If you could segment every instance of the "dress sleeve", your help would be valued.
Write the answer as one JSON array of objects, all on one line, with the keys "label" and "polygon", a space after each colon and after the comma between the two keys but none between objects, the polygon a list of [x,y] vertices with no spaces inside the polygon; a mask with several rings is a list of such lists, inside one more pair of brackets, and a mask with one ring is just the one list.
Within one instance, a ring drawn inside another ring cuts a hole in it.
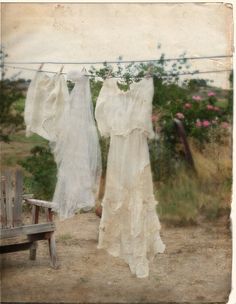
[{"label": "dress sleeve", "polygon": [[52,92],[51,91],[48,97],[48,98],[45,102],[45,111],[44,120],[42,124],[42,126],[48,136],[48,140],[52,141],[55,140],[59,132],[59,124],[60,118],[62,115],[64,108],[65,102],[67,102],[69,95],[66,82],[64,76],[59,74],[55,81],[55,86]]},{"label": "dress sleeve", "polygon": [[144,94],[143,97],[144,102],[143,103],[142,115],[144,115],[144,128],[148,138],[152,140],[155,136],[155,134],[153,130],[152,117],[152,103],[154,92],[154,88],[153,81],[152,77],[148,82],[146,88],[143,93]]},{"label": "dress sleeve", "polygon": [[[110,114],[111,114],[109,110],[110,101],[111,101],[109,94],[109,91],[105,80],[103,85],[100,91],[99,95],[97,99],[95,110],[95,118],[97,122],[98,129],[100,133],[100,135],[104,137],[108,137],[110,136],[109,119]],[[112,119],[111,116],[110,119]]]},{"label": "dress sleeve", "polygon": [[37,72],[34,77],[31,81],[28,89],[25,102],[24,115],[24,120],[26,127],[26,137],[28,137],[32,135],[31,128],[32,119],[34,119],[33,116],[35,104],[35,93],[39,76],[39,73]]}]

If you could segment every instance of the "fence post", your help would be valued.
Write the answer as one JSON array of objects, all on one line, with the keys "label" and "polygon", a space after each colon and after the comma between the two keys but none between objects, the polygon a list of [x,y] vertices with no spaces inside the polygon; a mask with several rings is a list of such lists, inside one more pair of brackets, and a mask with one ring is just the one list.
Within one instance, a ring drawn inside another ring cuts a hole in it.
[{"label": "fence post", "polygon": [[185,157],[187,162],[196,174],[196,170],[195,167],[194,162],[190,148],[188,143],[186,133],[183,124],[179,119],[175,118],[174,119],[174,120],[178,135],[179,135],[180,139],[184,146]]}]

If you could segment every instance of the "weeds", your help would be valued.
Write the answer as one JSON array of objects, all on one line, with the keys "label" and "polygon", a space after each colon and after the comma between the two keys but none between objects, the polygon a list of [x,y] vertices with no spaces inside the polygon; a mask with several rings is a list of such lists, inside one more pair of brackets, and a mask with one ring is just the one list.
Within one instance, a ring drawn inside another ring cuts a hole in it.
[{"label": "weeds", "polygon": [[197,223],[199,214],[203,214],[208,220],[213,220],[223,213],[229,215],[230,211],[231,199],[232,171],[231,173],[232,164],[231,149],[230,150],[229,138],[225,137],[225,145],[219,145],[213,140],[205,146],[202,152],[194,142],[190,140],[190,144],[197,172],[196,175],[190,174],[183,164],[168,181],[156,184],[156,196],[159,203],[157,207],[158,213],[162,219],[171,222],[181,224]]}]

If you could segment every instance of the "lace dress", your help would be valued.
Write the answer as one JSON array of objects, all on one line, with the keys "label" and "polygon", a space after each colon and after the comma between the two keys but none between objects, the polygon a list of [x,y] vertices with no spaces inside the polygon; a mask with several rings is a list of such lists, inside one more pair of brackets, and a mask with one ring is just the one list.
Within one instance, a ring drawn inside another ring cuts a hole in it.
[{"label": "lace dress", "polygon": [[129,265],[131,272],[140,278],[149,276],[149,260],[153,258],[156,254],[164,252],[165,246],[160,237],[159,232],[161,227],[156,210],[156,202],[153,192],[153,187],[147,139],[154,136],[151,119],[153,94],[154,90],[152,78],[145,78],[140,81],[131,85],[129,90],[125,92],[119,89],[116,79],[112,78],[105,80],[97,101],[95,112],[95,117],[97,121],[99,130],[102,136],[110,137],[110,146],[107,165],[106,185],[104,197],[102,202],[103,210],[99,230],[99,237],[98,248],[104,248],[113,256],[123,258]]},{"label": "lace dress", "polygon": [[81,72],[75,71],[68,72],[68,79],[75,83],[74,87],[66,103],[63,113],[58,126],[58,135],[54,142],[51,144],[52,148],[58,168],[56,187],[53,198],[53,202],[57,202],[57,206],[54,210],[58,212],[60,218],[65,219],[73,216],[78,209],[91,209],[95,204],[95,200],[98,193],[101,171],[101,158],[98,134],[94,119],[93,108],[91,97],[89,78]]}]

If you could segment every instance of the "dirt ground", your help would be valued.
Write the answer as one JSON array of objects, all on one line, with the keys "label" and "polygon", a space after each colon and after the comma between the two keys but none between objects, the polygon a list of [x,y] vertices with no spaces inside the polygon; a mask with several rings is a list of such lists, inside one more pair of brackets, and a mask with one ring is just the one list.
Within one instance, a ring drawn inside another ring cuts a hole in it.
[{"label": "dirt ground", "polygon": [[162,223],[161,236],[166,245],[166,250],[164,254],[158,254],[150,266],[150,277],[145,279],[138,279],[131,274],[129,268],[121,259],[112,257],[104,251],[96,248],[98,236],[99,218],[93,213],[83,213],[60,223],[56,218],[57,233],[56,231],[57,249],[60,262],[60,267],[57,271],[49,267],[48,245],[46,241],[39,241],[37,261],[29,261],[29,251],[6,254],[2,255],[2,302],[37,302],[96,303],[153,303],[166,302],[215,303],[219,302],[226,303],[229,295],[231,282],[231,237],[226,218],[222,217],[215,222],[203,222],[197,226],[185,227],[171,227]]}]

